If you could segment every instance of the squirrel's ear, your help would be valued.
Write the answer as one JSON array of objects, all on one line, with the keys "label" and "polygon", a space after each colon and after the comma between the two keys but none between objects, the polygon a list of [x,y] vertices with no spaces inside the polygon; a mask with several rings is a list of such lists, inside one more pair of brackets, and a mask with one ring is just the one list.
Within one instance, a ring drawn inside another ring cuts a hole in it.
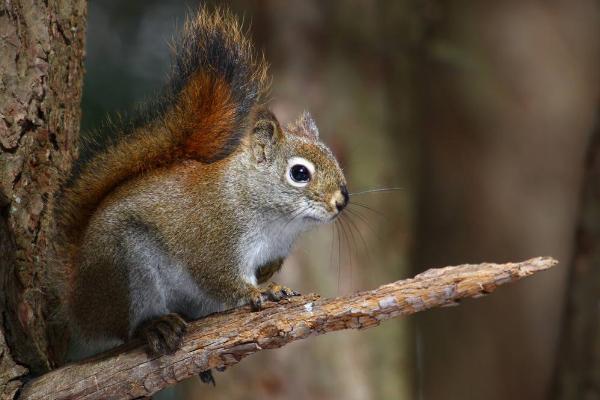
[{"label": "squirrel's ear", "polygon": [[272,148],[275,143],[282,139],[282,131],[279,123],[273,113],[268,110],[262,110],[257,113],[251,135],[253,152],[257,162],[260,162],[271,160]]},{"label": "squirrel's ear", "polygon": [[287,131],[293,134],[311,137],[315,139],[319,139],[319,132],[316,123],[308,111],[304,111],[296,121],[292,123],[287,125]]}]

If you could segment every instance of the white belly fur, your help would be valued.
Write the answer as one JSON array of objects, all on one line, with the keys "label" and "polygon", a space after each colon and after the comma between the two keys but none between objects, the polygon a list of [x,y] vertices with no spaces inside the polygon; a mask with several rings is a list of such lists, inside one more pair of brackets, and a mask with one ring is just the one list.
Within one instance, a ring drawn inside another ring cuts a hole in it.
[{"label": "white belly fur", "polygon": [[256,270],[260,267],[270,262],[281,258],[285,258],[289,253],[295,240],[300,233],[306,229],[306,225],[302,220],[289,223],[283,219],[281,222],[270,224],[261,228],[249,232],[241,238],[239,245],[239,250],[241,255],[240,266],[242,275],[247,282],[253,285],[257,285],[256,276]]}]

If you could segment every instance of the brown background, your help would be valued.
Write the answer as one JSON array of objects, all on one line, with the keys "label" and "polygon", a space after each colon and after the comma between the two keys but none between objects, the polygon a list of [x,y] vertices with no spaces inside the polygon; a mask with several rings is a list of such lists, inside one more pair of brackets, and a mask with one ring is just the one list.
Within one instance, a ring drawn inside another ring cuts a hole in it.
[{"label": "brown background", "polygon": [[[317,1],[230,1],[229,6],[252,25],[251,33],[273,66],[273,110],[286,123],[306,108],[313,113],[323,137],[341,160],[352,191],[381,187],[403,187],[403,191],[354,197],[343,227],[326,227],[310,234],[299,243],[277,280],[301,291],[333,296],[403,278],[430,266],[469,262],[514,260],[550,254],[563,262],[558,268],[480,300],[468,302],[457,308],[436,310],[407,320],[393,321],[367,332],[342,332],[297,343],[280,350],[258,354],[225,373],[216,374],[216,389],[191,381],[163,393],[160,398],[271,399],[540,399],[552,396],[567,281],[573,248],[586,145],[597,121],[600,68],[600,6],[594,0],[552,1]],[[127,110],[160,88],[168,69],[168,41],[193,2],[93,0],[89,5],[87,55],[83,105],[83,134],[99,126],[106,113]]]}]

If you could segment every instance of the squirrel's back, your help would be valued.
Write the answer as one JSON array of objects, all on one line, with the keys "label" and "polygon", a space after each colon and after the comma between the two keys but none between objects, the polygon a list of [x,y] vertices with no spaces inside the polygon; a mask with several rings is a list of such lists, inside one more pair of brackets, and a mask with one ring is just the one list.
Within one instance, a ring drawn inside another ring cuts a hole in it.
[{"label": "squirrel's back", "polygon": [[57,214],[57,220],[66,245],[76,247],[94,211],[110,192],[124,182],[147,171],[162,167],[184,159],[192,159],[208,163],[225,157],[235,149],[248,127],[253,114],[260,104],[267,88],[267,65],[263,58],[256,55],[250,42],[243,34],[241,26],[229,12],[220,10],[210,11],[203,9],[186,21],[183,31],[173,44],[174,56],[169,81],[159,100],[152,103],[143,116],[144,122],[140,127],[116,132],[118,136],[109,145],[93,154],[89,159],[75,168],[76,172],[64,188]]}]

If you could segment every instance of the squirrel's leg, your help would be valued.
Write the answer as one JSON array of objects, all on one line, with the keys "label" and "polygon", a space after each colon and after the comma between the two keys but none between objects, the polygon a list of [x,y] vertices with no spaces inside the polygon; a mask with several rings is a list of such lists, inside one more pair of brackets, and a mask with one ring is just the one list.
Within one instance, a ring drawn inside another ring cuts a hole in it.
[{"label": "squirrel's leg", "polygon": [[227,294],[226,308],[232,308],[247,305],[251,306],[252,311],[259,311],[262,307],[263,300],[266,300],[260,288],[240,277],[234,281],[228,282],[230,284],[225,287],[221,287],[221,290]]},{"label": "squirrel's leg", "polygon": [[[251,284],[244,281],[242,284],[231,286],[232,291],[236,292],[236,296],[242,300],[238,302],[239,305],[250,304],[253,311],[259,311],[264,300],[279,301],[286,297],[298,295],[298,293],[288,288],[272,283],[265,288],[259,288]],[[278,259],[257,269],[256,274],[256,279],[259,284],[266,283],[273,275],[273,274],[280,270],[284,260]],[[200,373],[199,376],[201,382],[215,386],[215,380],[210,369]],[[221,372],[225,370],[224,366],[222,369],[216,368]]]},{"label": "squirrel's leg", "polygon": [[180,348],[183,340],[184,335],[187,329],[187,324],[177,313],[171,313],[143,323],[138,329],[136,335],[142,338],[147,344],[152,355],[159,355],[172,354]]},{"label": "squirrel's leg", "polygon": [[272,281],[269,285],[261,289],[261,293],[263,297],[269,300],[277,302],[283,299],[294,296],[299,296],[299,293],[285,286],[280,285]]},{"label": "squirrel's leg", "polygon": [[180,347],[188,324],[180,315],[170,308],[168,302],[169,288],[174,286],[173,282],[181,282],[182,272],[171,260],[165,250],[164,244],[160,240],[160,235],[150,227],[136,221],[130,221],[122,238],[126,250],[121,258],[121,262],[127,265],[122,267],[127,271],[130,305],[129,311],[130,325],[130,336],[136,336],[141,338],[147,343],[150,355],[158,355],[171,354]]},{"label": "squirrel's leg", "polygon": [[256,277],[258,284],[262,284],[268,281],[274,274],[280,270],[284,261],[283,257],[279,259],[275,260],[264,265],[256,269]]},{"label": "squirrel's leg", "polygon": [[248,284],[247,293],[241,298],[243,299],[242,304],[250,304],[252,310],[257,311],[261,310],[264,301],[268,300],[277,302],[285,298],[299,295],[299,293],[289,288],[271,282],[267,287],[261,288]]},{"label": "squirrel's leg", "polygon": [[210,368],[209,370],[203,371],[199,374],[199,377],[202,383],[208,384],[212,384],[213,386],[217,386],[214,378],[212,374],[212,370]]}]

